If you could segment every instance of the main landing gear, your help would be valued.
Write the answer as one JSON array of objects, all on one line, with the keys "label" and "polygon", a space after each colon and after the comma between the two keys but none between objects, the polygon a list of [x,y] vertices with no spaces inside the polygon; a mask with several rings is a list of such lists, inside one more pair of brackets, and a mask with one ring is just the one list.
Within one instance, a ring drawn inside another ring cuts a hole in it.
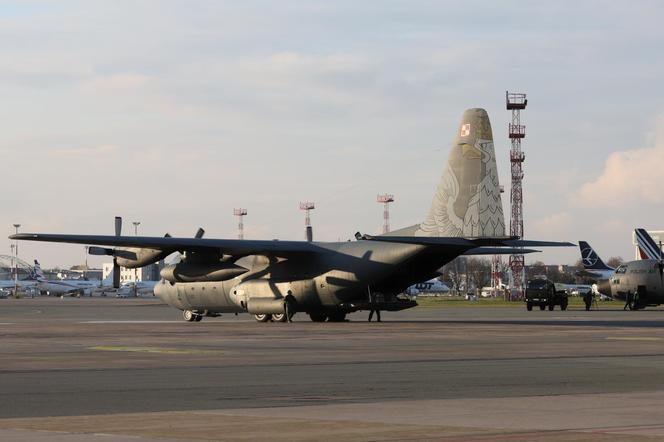
[{"label": "main landing gear", "polygon": [[292,322],[292,318],[295,312],[290,312],[290,314],[285,313],[273,314],[255,314],[254,317],[256,321],[261,323],[270,322]]},{"label": "main landing gear", "polygon": [[272,319],[272,315],[268,314],[258,314],[254,315],[256,321],[259,322],[263,323],[266,322],[270,322]]}]

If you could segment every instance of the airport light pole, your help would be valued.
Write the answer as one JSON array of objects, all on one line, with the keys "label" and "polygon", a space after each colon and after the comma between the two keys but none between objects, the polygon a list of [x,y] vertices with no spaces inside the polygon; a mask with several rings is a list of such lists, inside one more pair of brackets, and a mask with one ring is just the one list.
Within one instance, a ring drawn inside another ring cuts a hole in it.
[{"label": "airport light pole", "polygon": [[11,271],[14,272],[15,272],[15,244],[11,244],[10,246],[11,250]]},{"label": "airport light pole", "polygon": [[84,275],[84,279],[87,280],[88,261],[88,258],[89,246],[84,246],[85,254],[85,266]]},{"label": "airport light pole", "polygon": [[[15,251],[14,266],[14,283],[15,281],[14,290],[14,297],[18,299],[18,240],[15,240],[14,253]],[[18,230],[21,225],[17,223],[14,223],[13,225],[15,229],[15,233],[18,234]]]},{"label": "airport light pole", "polygon": [[[134,268],[134,294],[136,298],[138,294],[137,287],[137,270],[138,269]],[[141,223],[137,221],[132,222],[135,230],[135,236],[138,236],[138,227]]]}]

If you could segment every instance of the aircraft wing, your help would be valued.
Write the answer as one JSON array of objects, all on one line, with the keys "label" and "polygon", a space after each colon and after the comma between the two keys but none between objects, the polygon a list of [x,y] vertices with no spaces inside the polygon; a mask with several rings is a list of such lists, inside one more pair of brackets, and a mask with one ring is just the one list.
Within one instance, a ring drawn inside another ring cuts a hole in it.
[{"label": "aircraft wing", "polygon": [[212,249],[220,251],[225,254],[242,256],[256,254],[269,255],[285,257],[301,254],[317,253],[324,252],[324,248],[318,247],[313,243],[301,241],[255,240],[221,239],[154,237],[126,236],[51,234],[27,233],[20,233],[10,236],[10,239],[35,241],[99,245],[103,246],[124,247],[147,248],[168,251],[201,250]]},{"label": "aircraft wing", "polygon": [[575,276],[583,277],[587,278],[591,278],[602,279],[606,277],[602,274],[602,273],[590,270],[584,270],[586,269],[575,272]]}]

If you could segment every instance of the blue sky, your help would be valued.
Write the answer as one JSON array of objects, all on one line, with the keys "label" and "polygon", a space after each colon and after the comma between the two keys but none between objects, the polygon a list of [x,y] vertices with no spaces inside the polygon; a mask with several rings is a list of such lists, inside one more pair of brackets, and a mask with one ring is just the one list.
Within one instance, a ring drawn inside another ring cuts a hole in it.
[{"label": "blue sky", "polygon": [[[504,108],[504,90],[528,92],[529,106],[521,118],[526,126],[525,235],[533,239],[588,240],[602,255],[631,257],[631,228],[664,229],[664,193],[658,190],[664,155],[664,58],[663,3],[654,1],[608,2],[253,2],[185,1],[37,2],[0,2],[0,142],[6,191],[1,196],[0,224],[11,234],[13,222],[23,223],[23,231],[111,233],[114,215],[141,222],[141,234],[192,235],[200,224],[214,237],[236,237],[233,207],[247,207],[246,237],[301,239],[304,220],[297,203],[308,198],[318,205],[312,215],[317,240],[349,239],[355,231],[379,232],[383,210],[375,201],[376,193],[393,192],[392,227],[419,223],[427,211],[462,111],[471,107],[486,107],[492,120],[501,180],[509,192],[507,125],[510,115]],[[20,246],[23,259],[39,258],[47,265],[80,263],[83,247],[25,243]],[[577,250],[556,250],[536,256],[547,263],[576,261]]]}]

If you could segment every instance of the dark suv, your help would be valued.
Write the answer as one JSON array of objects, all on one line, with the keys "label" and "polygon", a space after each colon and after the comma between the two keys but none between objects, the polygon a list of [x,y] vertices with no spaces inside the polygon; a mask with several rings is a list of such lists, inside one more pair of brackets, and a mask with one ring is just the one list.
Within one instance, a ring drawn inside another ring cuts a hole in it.
[{"label": "dark suv", "polygon": [[535,305],[539,306],[540,310],[544,310],[548,306],[548,310],[553,310],[556,305],[560,306],[561,310],[566,310],[568,305],[568,296],[566,291],[562,288],[558,290],[555,284],[547,279],[534,279],[527,282],[526,293],[525,298],[527,310],[531,311]]}]

